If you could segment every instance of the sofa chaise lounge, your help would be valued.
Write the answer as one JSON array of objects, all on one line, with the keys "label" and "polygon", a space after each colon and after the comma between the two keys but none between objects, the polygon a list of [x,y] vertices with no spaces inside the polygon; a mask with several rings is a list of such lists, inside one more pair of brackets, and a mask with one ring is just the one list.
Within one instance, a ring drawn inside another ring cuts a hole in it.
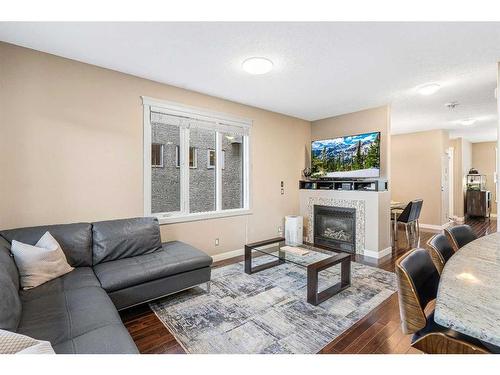
[{"label": "sofa chaise lounge", "polygon": [[[56,353],[137,353],[138,349],[121,321],[118,311],[168,295],[210,281],[212,258],[190,245],[177,241],[161,243],[159,224],[156,218],[133,218],[91,223],[81,223],[41,226],[0,231],[0,329],[21,333],[39,340],[49,341]],[[10,250],[10,242],[14,240],[34,245],[46,231],[50,232],[62,247],[68,262],[75,270],[30,290],[20,290],[19,274]]]}]

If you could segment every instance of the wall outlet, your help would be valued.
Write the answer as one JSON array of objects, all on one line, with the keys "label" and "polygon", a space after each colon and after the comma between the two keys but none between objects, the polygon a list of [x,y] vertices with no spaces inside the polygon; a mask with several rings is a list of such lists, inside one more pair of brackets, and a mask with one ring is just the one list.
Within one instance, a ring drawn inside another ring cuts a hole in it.
[{"label": "wall outlet", "polygon": [[215,241],[215,246],[219,246],[219,238],[216,238]]},{"label": "wall outlet", "polygon": [[282,187],[281,191],[281,195],[284,195],[284,190]]}]

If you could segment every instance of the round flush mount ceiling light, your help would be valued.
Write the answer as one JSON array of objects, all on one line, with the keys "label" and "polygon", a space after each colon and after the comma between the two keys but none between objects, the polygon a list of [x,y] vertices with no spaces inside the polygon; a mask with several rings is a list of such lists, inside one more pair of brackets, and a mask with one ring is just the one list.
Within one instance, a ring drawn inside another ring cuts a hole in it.
[{"label": "round flush mount ceiling light", "polygon": [[470,126],[474,124],[477,120],[475,119],[469,118],[467,119],[459,120],[458,122],[462,125],[466,126]]},{"label": "round flush mount ceiling light", "polygon": [[267,58],[261,57],[251,57],[242,62],[242,67],[248,74],[259,75],[265,74],[271,71],[273,67],[273,62]]},{"label": "round flush mount ceiling light", "polygon": [[437,83],[427,83],[416,87],[417,92],[422,95],[426,96],[431,95],[437,92],[441,87],[441,85]]}]

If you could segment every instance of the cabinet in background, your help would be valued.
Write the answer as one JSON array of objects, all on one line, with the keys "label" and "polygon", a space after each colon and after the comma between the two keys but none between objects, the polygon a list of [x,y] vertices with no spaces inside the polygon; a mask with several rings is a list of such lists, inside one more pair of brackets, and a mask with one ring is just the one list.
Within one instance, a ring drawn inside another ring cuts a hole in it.
[{"label": "cabinet in background", "polygon": [[491,205],[491,192],[486,190],[466,190],[466,216],[490,217]]}]

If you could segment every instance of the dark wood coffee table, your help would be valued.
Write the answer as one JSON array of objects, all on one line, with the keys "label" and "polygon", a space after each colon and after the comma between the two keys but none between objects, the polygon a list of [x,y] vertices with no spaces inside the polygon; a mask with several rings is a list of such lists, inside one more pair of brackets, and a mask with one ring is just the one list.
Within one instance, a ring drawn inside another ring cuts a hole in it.
[{"label": "dark wood coffee table", "polygon": [[[306,245],[295,246],[309,251],[312,257],[307,255],[303,256],[282,250],[286,243],[284,238],[279,237],[245,245],[245,273],[250,274],[257,272],[288,262],[307,269],[307,302],[313,305],[317,305],[350,286],[351,278],[351,255],[346,253],[336,253],[328,250]],[[341,278],[340,282],[322,291],[318,291],[318,278],[319,272],[337,265],[341,266]],[[252,265],[253,254],[262,255],[268,255],[277,259],[257,266]]]}]

